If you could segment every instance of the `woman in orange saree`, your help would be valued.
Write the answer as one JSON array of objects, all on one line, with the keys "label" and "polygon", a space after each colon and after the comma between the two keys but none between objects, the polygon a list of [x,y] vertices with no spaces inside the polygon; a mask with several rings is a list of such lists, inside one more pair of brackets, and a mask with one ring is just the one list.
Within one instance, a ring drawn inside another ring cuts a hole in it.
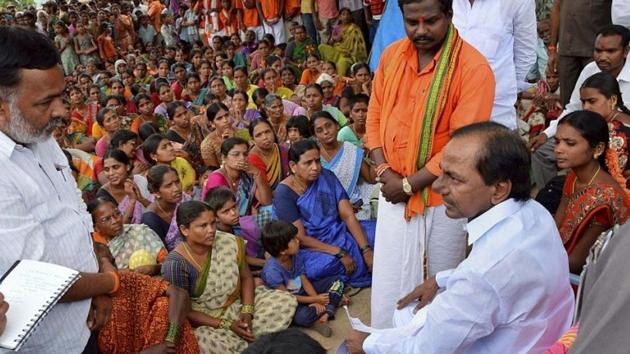
[{"label": "woman in orange saree", "polygon": [[555,150],[559,169],[570,169],[566,179],[559,208],[555,216],[559,231],[569,257],[570,273],[580,274],[589,251],[599,234],[616,224],[625,222],[629,215],[628,202],[623,190],[605,169],[605,159],[609,136],[607,123],[598,113],[587,111],[578,111],[565,116],[558,125]]},{"label": "woman in orange saree", "polygon": [[161,352],[191,354],[200,353],[192,327],[186,318],[190,304],[186,292],[171,285],[166,281],[134,272],[119,272],[120,280],[120,288],[112,297],[112,310],[110,319],[100,331],[98,338],[99,353],[144,353]]}]

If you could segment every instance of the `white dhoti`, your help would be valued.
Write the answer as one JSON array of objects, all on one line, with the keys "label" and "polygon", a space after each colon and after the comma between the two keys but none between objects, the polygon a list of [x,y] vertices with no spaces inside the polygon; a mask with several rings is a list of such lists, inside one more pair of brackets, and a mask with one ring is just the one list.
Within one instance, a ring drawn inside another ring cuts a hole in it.
[{"label": "white dhoti", "polygon": [[405,203],[394,204],[387,202],[380,194],[377,220],[372,281],[371,318],[371,326],[375,328],[391,328],[397,301],[423,282],[424,278],[423,266],[425,251],[427,256],[429,277],[441,271],[454,268],[465,258],[466,242],[465,219],[451,219],[446,216],[444,206],[439,206],[427,208],[424,215],[416,215],[408,223],[405,219]]},{"label": "white dhoti", "polygon": [[284,21],[281,17],[276,24],[270,26],[265,22],[263,21],[264,34],[271,33],[274,37],[276,46],[277,45],[282,43],[286,43],[286,35]]}]

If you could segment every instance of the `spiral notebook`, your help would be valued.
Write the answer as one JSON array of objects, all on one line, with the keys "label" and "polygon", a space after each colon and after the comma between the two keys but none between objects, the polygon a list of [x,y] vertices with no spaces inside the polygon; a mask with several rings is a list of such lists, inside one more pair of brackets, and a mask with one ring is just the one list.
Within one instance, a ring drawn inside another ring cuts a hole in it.
[{"label": "spiral notebook", "polygon": [[7,324],[4,332],[0,337],[0,347],[12,350],[19,350],[39,324],[52,308],[67,291],[80,277],[79,272],[59,265],[31,260],[21,260],[14,263],[12,267],[0,278],[0,290],[9,306],[7,314]]}]

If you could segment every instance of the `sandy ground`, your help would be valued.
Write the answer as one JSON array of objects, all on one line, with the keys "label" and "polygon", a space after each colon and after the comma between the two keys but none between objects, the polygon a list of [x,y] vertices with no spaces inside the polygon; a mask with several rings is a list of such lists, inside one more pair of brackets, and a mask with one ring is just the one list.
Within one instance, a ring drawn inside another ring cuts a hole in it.
[{"label": "sandy ground", "polygon": [[[333,332],[332,336],[328,338],[322,336],[314,330],[307,329],[303,329],[303,331],[316,340],[330,353],[335,354],[337,348],[345,339],[350,332],[351,328],[344,309],[340,307],[336,314],[335,320],[330,321],[329,324]],[[370,309],[371,289],[367,288],[351,298],[351,303],[349,307],[350,312],[353,317],[359,317],[364,323],[369,325],[370,317]]]}]

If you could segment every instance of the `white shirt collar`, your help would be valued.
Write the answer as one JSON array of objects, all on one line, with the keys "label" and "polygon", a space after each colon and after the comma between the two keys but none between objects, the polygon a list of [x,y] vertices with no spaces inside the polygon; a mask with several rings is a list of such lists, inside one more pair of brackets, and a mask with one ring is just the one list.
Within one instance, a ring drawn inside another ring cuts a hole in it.
[{"label": "white shirt collar", "polygon": [[17,145],[14,141],[1,131],[0,132],[0,154],[4,155],[6,158],[10,158],[14,150]]},{"label": "white shirt collar", "polygon": [[630,60],[628,59],[626,59],[626,61],[619,74],[617,78],[617,79],[622,81],[629,82],[630,84]]},{"label": "white shirt collar", "polygon": [[473,220],[467,223],[466,228],[468,232],[468,245],[471,245],[475,243],[493,227],[508,217],[512,215],[520,209],[522,205],[522,203],[510,198],[493,207]]}]

